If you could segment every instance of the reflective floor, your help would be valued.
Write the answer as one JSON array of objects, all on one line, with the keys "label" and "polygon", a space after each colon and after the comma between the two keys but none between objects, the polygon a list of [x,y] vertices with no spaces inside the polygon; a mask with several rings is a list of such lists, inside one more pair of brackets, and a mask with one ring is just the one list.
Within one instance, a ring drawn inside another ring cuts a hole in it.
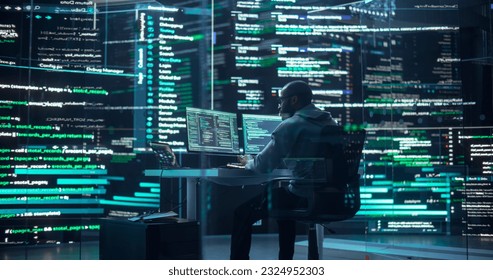
[{"label": "reflective floor", "polygon": [[[471,238],[444,236],[372,236],[350,236],[338,235],[324,238],[322,258],[328,260],[363,260],[368,259],[389,260],[396,259],[400,260],[421,259],[470,260],[493,260],[493,238]],[[37,260],[95,260],[99,259],[99,243],[95,241],[87,241],[82,243],[34,246],[26,246],[8,247],[0,244],[0,260],[20,260],[24,259]],[[258,234],[253,236],[251,255],[251,259],[264,260],[277,260],[277,234]],[[227,260],[229,256],[229,236],[206,236],[203,241],[203,259],[210,260]],[[305,236],[299,236],[296,245],[294,259],[303,260],[307,259],[307,244]]]}]

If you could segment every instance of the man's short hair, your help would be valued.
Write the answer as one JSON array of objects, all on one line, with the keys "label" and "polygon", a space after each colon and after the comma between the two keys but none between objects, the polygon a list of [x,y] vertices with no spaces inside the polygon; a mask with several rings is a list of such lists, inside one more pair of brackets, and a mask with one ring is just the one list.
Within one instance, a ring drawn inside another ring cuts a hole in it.
[{"label": "man's short hair", "polygon": [[296,80],[291,82],[290,82],[283,87],[281,91],[283,92],[282,96],[298,96],[298,98],[301,104],[306,105],[311,103],[312,101],[313,95],[312,91],[310,87],[306,82],[300,80]]}]

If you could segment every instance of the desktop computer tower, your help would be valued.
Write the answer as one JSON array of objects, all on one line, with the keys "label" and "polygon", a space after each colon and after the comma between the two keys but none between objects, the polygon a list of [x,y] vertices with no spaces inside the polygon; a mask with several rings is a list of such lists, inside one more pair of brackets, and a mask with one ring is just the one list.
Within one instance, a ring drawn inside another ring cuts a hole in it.
[{"label": "desktop computer tower", "polygon": [[190,260],[202,258],[200,236],[200,227],[197,221],[190,221],[182,219],[178,219],[172,222],[132,222],[127,220],[106,218],[101,220],[100,242],[99,247],[101,260],[167,260],[165,259],[182,260],[188,259]]}]

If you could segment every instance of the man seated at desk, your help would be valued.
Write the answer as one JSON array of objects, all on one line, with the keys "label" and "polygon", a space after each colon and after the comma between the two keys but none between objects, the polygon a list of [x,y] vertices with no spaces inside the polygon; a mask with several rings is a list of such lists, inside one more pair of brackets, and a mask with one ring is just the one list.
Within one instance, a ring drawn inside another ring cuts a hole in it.
[{"label": "man seated at desk", "polygon": [[[308,84],[302,81],[294,81],[285,85],[280,92],[279,105],[279,113],[283,120],[272,134],[270,142],[255,158],[241,157],[240,162],[244,164],[246,169],[259,173],[267,173],[276,168],[282,168],[282,159],[290,157],[299,158],[317,155],[317,145],[310,144],[310,138],[319,137],[323,128],[338,125],[329,112],[325,112],[315,107],[312,101],[313,94]],[[253,224],[260,219],[268,217],[267,200],[267,191],[242,204],[235,210],[231,240],[230,259],[249,259]],[[278,220],[279,236],[279,259],[293,259],[296,233],[296,222],[292,220]],[[288,190],[281,188],[271,190],[282,207],[294,207],[303,201],[302,196],[296,195],[297,190],[293,189]]]}]

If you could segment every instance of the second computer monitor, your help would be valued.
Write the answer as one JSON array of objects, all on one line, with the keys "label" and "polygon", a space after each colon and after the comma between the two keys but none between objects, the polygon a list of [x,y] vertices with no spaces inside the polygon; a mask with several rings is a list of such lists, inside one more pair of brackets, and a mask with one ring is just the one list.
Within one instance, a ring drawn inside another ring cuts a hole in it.
[{"label": "second computer monitor", "polygon": [[243,118],[242,122],[244,141],[244,150],[245,154],[257,154],[267,145],[271,138],[272,133],[282,120],[280,116],[269,115],[265,115],[243,114],[242,117]]},{"label": "second computer monitor", "polygon": [[235,113],[231,113],[212,110],[193,108],[186,108],[186,117],[188,140],[188,150],[192,152],[220,153],[231,154],[240,154],[240,149],[238,131],[237,117]]}]

